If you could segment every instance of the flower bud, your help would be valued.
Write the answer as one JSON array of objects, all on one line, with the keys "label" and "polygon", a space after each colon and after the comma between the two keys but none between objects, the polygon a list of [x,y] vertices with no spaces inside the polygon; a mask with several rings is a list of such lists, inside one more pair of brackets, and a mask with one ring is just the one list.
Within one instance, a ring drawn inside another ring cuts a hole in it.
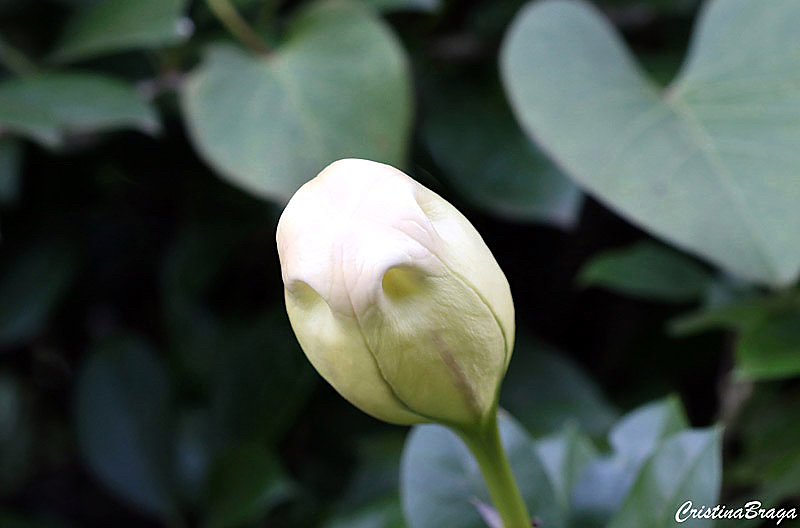
[{"label": "flower bud", "polygon": [[514,334],[514,310],[508,282],[486,244],[468,220],[446,201],[395,168],[367,160],[347,159],[334,162],[296,192],[283,212],[278,225],[277,238],[288,315],[300,345],[317,371],[344,397],[367,413],[391,423],[408,424],[434,421],[452,425],[479,424],[495,406],[499,386],[510,359]]}]

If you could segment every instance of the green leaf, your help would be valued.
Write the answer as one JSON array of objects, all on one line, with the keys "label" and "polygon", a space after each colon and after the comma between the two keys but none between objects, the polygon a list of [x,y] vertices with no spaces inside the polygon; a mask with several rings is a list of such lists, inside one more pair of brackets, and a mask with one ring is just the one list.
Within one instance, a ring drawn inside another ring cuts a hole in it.
[{"label": "green leaf", "polygon": [[[721,429],[712,428],[705,430],[695,430],[679,433],[667,439],[643,467],[629,495],[607,528],[666,528],[676,526],[676,512],[689,499],[696,509],[703,505],[709,507],[718,504],[721,482]],[[714,522],[710,519],[691,519],[682,524],[691,528],[710,527]]]},{"label": "green leaf", "polygon": [[411,11],[434,12],[441,9],[441,0],[361,0],[364,4],[372,6],[381,11],[389,12],[394,11]]},{"label": "green leaf", "polygon": [[741,446],[741,451],[726,468],[726,482],[732,489],[754,490],[746,500],[756,496],[764,505],[776,505],[800,494],[800,426],[794,413],[786,410],[797,409],[800,404],[800,392],[784,385],[784,390],[778,390],[778,384],[758,384],[733,424],[738,430],[731,435]]},{"label": "green leaf", "polygon": [[450,183],[473,204],[495,214],[513,219],[541,221],[562,227],[570,227],[576,222],[582,201],[581,192],[544,155],[529,142],[514,120],[497,79],[493,75],[488,79],[479,72],[470,71],[448,76],[430,74],[426,77],[430,84],[421,130],[422,137],[436,163],[446,170]]},{"label": "green leaf", "polygon": [[65,295],[72,282],[78,268],[78,255],[74,248],[64,241],[45,241],[25,250],[13,259],[6,259],[4,269],[0,277],[0,344],[8,346],[21,344],[32,339],[43,330],[55,308]]},{"label": "green leaf", "polygon": [[132,87],[116,79],[94,74],[58,73],[44,73],[35,76],[11,79],[0,83],[0,127],[38,142],[46,146],[53,147],[60,145],[67,133],[83,133],[124,128],[134,128],[147,133],[156,133],[160,127],[158,118],[153,108],[137,94]]},{"label": "green leaf", "polygon": [[303,12],[294,20],[285,44],[268,56],[258,57],[229,45],[219,45],[211,48],[200,68],[191,75],[182,93],[182,105],[192,141],[204,159],[233,184],[263,198],[285,201],[304,183],[334,160],[350,157],[365,158],[401,166],[405,159],[411,120],[411,86],[406,56],[393,34],[369,9],[353,4],[334,1],[315,5]]},{"label": "green leaf", "polygon": [[582,269],[578,278],[579,283],[584,286],[601,286],[611,290],[637,297],[668,302],[688,302],[700,299],[710,285],[712,277],[703,267],[691,259],[667,247],[647,241],[643,241],[625,248],[607,251],[594,256]]},{"label": "green leaf", "polygon": [[383,434],[376,434],[360,438],[355,445],[356,456],[358,461],[347,485],[342,492],[340,498],[337,502],[337,511],[349,513],[364,506],[376,503],[388,496],[397,497],[400,468],[400,460],[406,436],[405,431],[397,429]]},{"label": "green leaf", "polygon": [[596,436],[605,434],[617,418],[617,413],[605,399],[598,386],[576,365],[560,354],[520,333],[517,337],[508,372],[502,384],[500,403],[524,425],[529,432],[535,436],[550,434],[562,430],[569,422]]},{"label": "green leaf", "polygon": [[0,138],[0,205],[5,205],[13,203],[17,200],[19,194],[22,154],[22,146],[20,142],[10,138]]},{"label": "green leaf", "polygon": [[399,502],[396,498],[392,498],[371,504],[356,511],[345,515],[338,516],[322,526],[324,528],[406,528],[406,524],[403,518],[402,509]]},{"label": "green leaf", "polygon": [[292,486],[284,477],[274,457],[262,447],[257,445],[246,445],[237,448],[220,458],[216,463],[209,481],[208,509],[205,522],[206,528],[232,528],[254,520],[274,506],[291,495]]},{"label": "green leaf", "polygon": [[[477,465],[467,448],[455,433],[440,425],[422,425],[414,427],[407,441],[401,462],[401,493],[406,520],[410,528],[439,528],[447,526],[463,528],[485,528],[485,523],[471,501],[476,498],[488,504],[492,503]],[[564,526],[556,492],[533,442],[521,426],[505,413],[501,413],[500,428],[501,438],[521,493],[532,515],[539,517],[545,526],[556,528]]]},{"label": "green leaf", "polygon": [[674,397],[647,404],[632,411],[620,420],[611,431],[609,438],[613,451],[610,455],[595,459],[585,466],[574,486],[571,500],[573,516],[579,526],[604,526],[608,518],[619,509],[635,482],[641,468],[645,462],[666,438],[687,428],[687,422],[679,402]]},{"label": "green leaf", "polygon": [[180,234],[166,255],[162,271],[163,306],[170,337],[171,352],[178,358],[180,366],[200,383],[207,385],[211,382],[215,357],[219,348],[219,342],[222,324],[207,305],[207,298],[211,289],[241,237],[239,232],[217,223],[205,223],[192,226]]},{"label": "green leaf", "polygon": [[53,61],[64,62],[81,60],[111,53],[140,48],[154,47],[177,43],[186,36],[180,25],[179,20],[186,8],[187,0],[102,0],[80,11],[65,28],[63,35],[52,56]]},{"label": "green leaf", "polygon": [[[10,375],[0,374],[0,496],[18,491],[23,484],[31,468],[34,434],[32,410],[29,398],[20,382]],[[7,526],[0,522],[0,526]]]},{"label": "green leaf", "polygon": [[620,420],[609,434],[609,441],[616,453],[622,454],[633,460],[640,461],[647,457],[664,438],[684,430],[688,427],[688,422],[682,407],[678,399],[674,397],[670,397],[644,405],[632,411]]},{"label": "green leaf", "polygon": [[14,513],[14,512],[2,510],[0,513],[0,525],[4,528],[66,528],[67,525],[55,521],[36,519]]},{"label": "green leaf", "polygon": [[531,3],[516,17],[503,46],[501,64],[504,81],[516,115],[527,132],[582,186],[619,213],[654,234],[743,278],[780,287],[796,280],[800,268],[800,210],[796,201],[800,193],[800,87],[794,74],[800,66],[800,35],[794,22],[800,17],[800,4],[794,0],[775,0],[767,11],[759,0],[713,0],[707,4],[694,35],[690,53],[676,81],[663,93],[644,77],[620,38],[597,10],[577,0],[550,0]]},{"label": "green leaf", "polygon": [[131,338],[118,338],[107,342],[96,350],[85,366],[78,380],[76,399],[76,420],[79,446],[86,461],[93,472],[108,488],[132,504],[150,514],[165,518],[173,514],[175,509],[170,486],[170,392],[169,381],[159,362],[145,345]]},{"label": "green leaf", "polygon": [[205,505],[206,498],[205,494],[207,481],[211,468],[215,442],[211,429],[209,416],[205,409],[187,409],[182,412],[177,421],[176,431],[174,436],[173,467],[174,480],[176,484],[176,492],[182,503],[188,505],[195,512]]},{"label": "green leaf", "polygon": [[590,440],[581,434],[573,427],[569,427],[564,431],[541,440],[537,444],[537,451],[552,482],[563,509],[568,512],[570,505],[572,491],[582,472],[597,456],[596,450]]},{"label": "green leaf", "polygon": [[769,317],[770,313],[780,309],[785,303],[784,298],[768,295],[760,295],[724,304],[720,306],[706,307],[678,317],[669,322],[669,332],[677,336],[684,336],[711,329],[720,328],[728,328],[745,330],[756,327]]},{"label": "green leaf", "polygon": [[227,325],[217,344],[214,383],[211,408],[211,419],[216,441],[221,443],[248,440],[271,443],[279,441],[308,397],[317,377],[300,348],[291,330],[285,310],[281,307],[266,312],[252,322]]},{"label": "green leaf", "polygon": [[766,379],[782,378],[800,374],[800,308],[788,312],[776,314],[743,333],[737,345],[736,353],[737,361],[736,366],[737,374],[744,378],[761,380]]}]

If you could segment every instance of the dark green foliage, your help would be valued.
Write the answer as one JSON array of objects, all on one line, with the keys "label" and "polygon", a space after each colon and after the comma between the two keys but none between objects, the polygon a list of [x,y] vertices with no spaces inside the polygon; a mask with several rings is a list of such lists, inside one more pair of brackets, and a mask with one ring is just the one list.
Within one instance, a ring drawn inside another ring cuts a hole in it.
[{"label": "dark green foliage", "polygon": [[456,436],[435,424],[409,429],[380,423],[353,408],[318,377],[298,346],[285,313],[274,231],[282,206],[297,188],[337,157],[364,157],[396,165],[453,203],[475,224],[509,278],[516,306],[517,342],[500,398],[503,437],[528,506],[546,528],[667,528],[681,503],[737,505],[756,498],[768,506],[800,507],[800,393],[800,298],[795,287],[800,261],[800,41],[798,0],[686,0],[471,0],[231,0],[249,29],[241,30],[216,0],[0,0],[0,528],[248,528],[483,528],[477,504],[490,502],[476,465]]}]

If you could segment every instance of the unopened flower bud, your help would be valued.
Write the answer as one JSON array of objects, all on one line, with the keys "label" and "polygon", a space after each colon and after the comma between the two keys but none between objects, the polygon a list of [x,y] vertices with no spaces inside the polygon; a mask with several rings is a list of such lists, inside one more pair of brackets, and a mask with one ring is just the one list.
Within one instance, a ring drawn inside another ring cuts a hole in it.
[{"label": "unopened flower bud", "polygon": [[348,159],[334,162],[296,192],[283,213],[278,225],[277,238],[288,314],[299,343],[315,368],[340,394],[362,410],[389,423],[408,424],[432,421],[461,426],[480,423],[494,407],[500,383],[512,353],[514,330],[514,310],[508,282],[484,241],[466,218],[442,198],[393,167],[366,160]]}]

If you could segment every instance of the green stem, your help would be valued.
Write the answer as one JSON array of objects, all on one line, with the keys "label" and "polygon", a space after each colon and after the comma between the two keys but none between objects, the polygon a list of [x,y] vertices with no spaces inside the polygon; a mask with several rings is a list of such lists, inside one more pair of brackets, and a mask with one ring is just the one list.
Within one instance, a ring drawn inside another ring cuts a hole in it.
[{"label": "green stem", "polygon": [[493,503],[501,518],[505,528],[532,528],[531,517],[528,512],[515,481],[510,465],[500,440],[496,410],[494,410],[487,421],[478,429],[456,431],[469,448],[476,460],[489,490]]},{"label": "green stem", "polygon": [[262,54],[266,54],[271,51],[269,47],[247,23],[238,12],[229,0],[207,0],[208,5],[217,17],[237,39],[256,53]]}]

